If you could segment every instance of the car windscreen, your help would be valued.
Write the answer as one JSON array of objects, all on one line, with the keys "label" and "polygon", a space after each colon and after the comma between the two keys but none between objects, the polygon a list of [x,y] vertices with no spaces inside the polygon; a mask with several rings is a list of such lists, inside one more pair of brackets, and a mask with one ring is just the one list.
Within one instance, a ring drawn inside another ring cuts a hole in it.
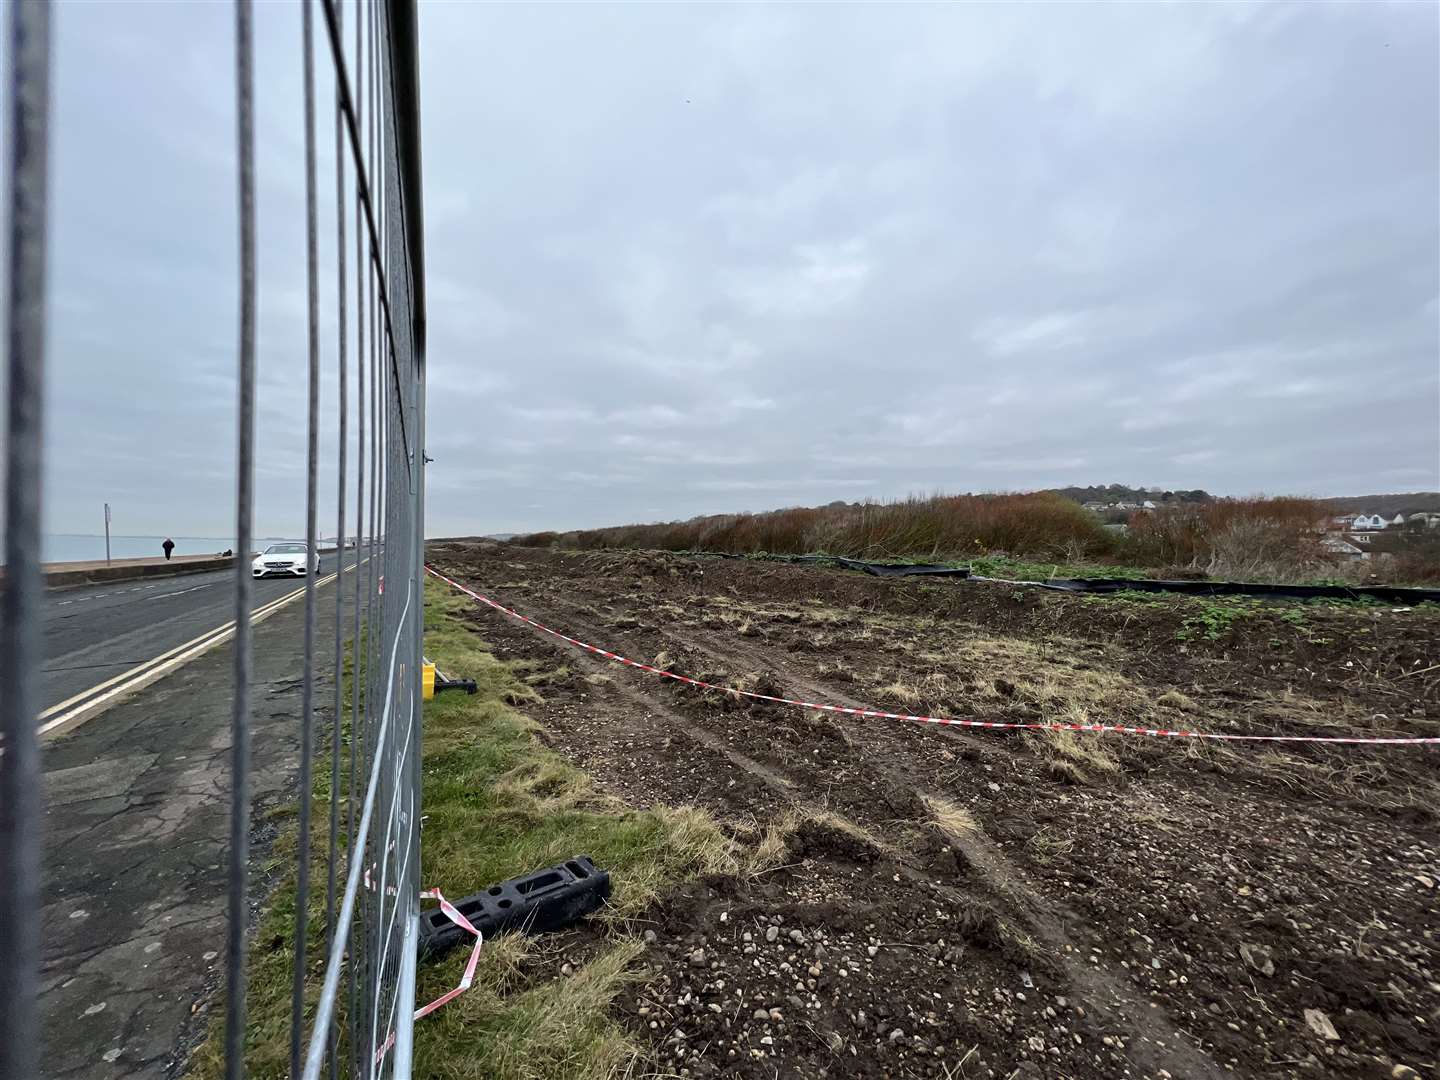
[{"label": "car windscreen", "polygon": [[299,544],[279,544],[272,545],[266,549],[265,554],[306,554],[306,546]]}]

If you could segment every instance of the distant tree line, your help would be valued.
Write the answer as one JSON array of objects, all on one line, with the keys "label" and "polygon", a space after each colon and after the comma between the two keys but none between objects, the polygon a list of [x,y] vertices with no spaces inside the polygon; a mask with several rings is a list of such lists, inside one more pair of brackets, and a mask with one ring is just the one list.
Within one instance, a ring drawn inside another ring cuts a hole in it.
[{"label": "distant tree line", "polygon": [[1392,518],[1397,514],[1407,514],[1419,512],[1440,512],[1440,492],[1425,492],[1401,493],[1340,497],[1317,500],[1334,514],[1353,513],[1376,513]]},{"label": "distant tree line", "polygon": [[[1128,529],[1107,528],[1100,517],[1063,493],[961,495],[791,508],[767,512],[699,516],[688,520],[563,532],[544,532],[515,538],[516,544],[567,549],[639,548],[655,550],[787,554],[823,553],[877,559],[957,561],[1000,554],[1059,563],[1096,563],[1145,568],[1158,577],[1188,574],[1235,580],[1307,580],[1345,576],[1367,578],[1379,568],[1378,562],[1350,563],[1326,547],[1324,526],[1332,514],[1316,500],[1283,497],[1156,499],[1166,493],[1117,486],[1074,490],[1135,502],[1139,493],[1158,505],[1156,509],[1128,514]],[[1386,575],[1404,581],[1440,580],[1440,530],[1424,530],[1387,554]]]},{"label": "distant tree line", "polygon": [[1083,487],[1068,487],[1048,489],[1054,493],[1080,503],[1097,502],[1111,505],[1117,502],[1140,503],[1149,500],[1157,504],[1184,503],[1199,504],[1213,501],[1214,497],[1202,489],[1174,491],[1155,487],[1134,487],[1118,484]]}]

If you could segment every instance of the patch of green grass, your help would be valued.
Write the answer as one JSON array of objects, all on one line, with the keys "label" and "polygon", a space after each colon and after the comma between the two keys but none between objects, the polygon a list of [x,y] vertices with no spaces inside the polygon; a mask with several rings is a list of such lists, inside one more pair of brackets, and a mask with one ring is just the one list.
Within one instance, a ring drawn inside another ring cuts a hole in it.
[{"label": "patch of green grass", "polygon": [[[1171,608],[1182,614],[1183,624],[1177,635],[1178,640],[1217,640],[1234,625],[1251,615],[1272,612],[1281,621],[1302,630],[1310,626],[1308,618],[1317,613],[1329,612],[1342,613],[1393,607],[1370,598],[1270,598],[1241,595],[1225,596],[1206,596],[1176,593],[1159,593],[1140,590],[1123,590],[1105,594],[1079,594],[1080,602],[1099,605],[1116,604],[1154,609]],[[1404,610],[1424,613],[1425,607]]]},{"label": "patch of green grass", "polygon": [[[568,977],[533,973],[550,969],[532,962],[552,946],[546,939],[506,935],[486,942],[471,990],[416,1024],[414,1076],[450,1080],[600,1080],[626,1069],[637,1057],[637,1044],[608,1016],[609,1003],[629,978],[641,946],[629,931],[629,921],[674,884],[698,873],[750,871],[757,855],[742,852],[704,812],[694,808],[629,809],[596,790],[587,776],[536,739],[537,725],[505,703],[532,697],[533,664],[505,663],[492,656],[463,615],[472,603],[438,583],[426,582],[425,654],[451,676],[476,680],[478,695],[442,694],[424,706],[421,876],[453,899],[581,853],[611,872],[614,891],[610,907],[598,917],[602,946]],[[285,876],[270,899],[250,948],[247,1047],[248,1076],[281,1079],[288,1073],[289,1002],[296,888],[292,877],[297,836],[288,819],[267,868]],[[328,755],[317,754],[314,788],[307,1020],[312,1013],[323,971],[324,913],[329,785]],[[419,966],[416,1000],[430,1001],[456,986],[465,963],[462,949]],[[193,1058],[190,1075],[211,1078],[222,1076],[223,1002],[216,1000],[209,1038]]]},{"label": "patch of green grass", "polygon": [[1255,602],[1239,598],[1214,599],[1210,598],[1198,598],[1196,610],[1186,616],[1175,634],[1176,639],[1182,641],[1202,640],[1217,641],[1226,635],[1236,623],[1253,614],[1256,606]]},{"label": "patch of green grass", "polygon": [[958,562],[953,565],[968,565],[974,573],[985,576],[1020,580],[1043,581],[1055,578],[1100,578],[1145,579],[1150,576],[1149,572],[1141,568],[1131,566],[1065,562],[1045,563],[1017,559],[1006,556],[980,556]]},{"label": "patch of green grass", "polygon": [[1165,594],[1126,589],[1108,593],[1077,594],[1082,602],[1094,604],[1122,603],[1133,607],[1164,608],[1172,602],[1172,597],[1179,597],[1183,599],[1193,599],[1182,594]]},{"label": "patch of green grass", "polygon": [[[885,565],[900,565],[919,562],[970,569],[978,575],[1016,580],[1046,580],[1053,578],[1147,578],[1150,574],[1140,567],[1080,562],[1061,562],[1047,563],[1015,558],[1004,555],[984,555],[965,557],[918,555],[912,558],[880,556],[836,556],[824,551],[814,551],[811,556],[834,558],[845,557]],[[751,561],[789,561],[792,556],[761,551],[742,556]]]},{"label": "patch of green grass", "polygon": [[[1395,607],[1368,597],[1340,598],[1325,597],[1309,598],[1268,598],[1240,595],[1211,597],[1177,593],[1158,593],[1141,590],[1123,590],[1105,594],[1077,594],[1082,602],[1093,604],[1124,604],[1131,607],[1201,609],[1200,613],[1187,615],[1187,621],[1206,622],[1224,621],[1227,617],[1231,623],[1244,617],[1244,613],[1275,612],[1280,620],[1302,629],[1307,626],[1306,615],[1329,611],[1339,613]],[[1408,613],[1426,614],[1431,607],[1440,611],[1440,605],[1426,604],[1404,609]],[[1216,614],[1207,620],[1204,616],[1204,610],[1220,611],[1229,607],[1240,613],[1233,615]]]},{"label": "patch of green grass", "polygon": [[[1296,628],[1311,645],[1327,644],[1330,639],[1315,635],[1315,624],[1309,621],[1316,614],[1353,612],[1383,608],[1384,604],[1368,598],[1314,598],[1299,600],[1272,600],[1246,596],[1212,597],[1177,596],[1166,600],[1187,611],[1175,636],[1180,641],[1217,641],[1224,637],[1238,624],[1247,619],[1266,614],[1273,614],[1279,621]],[[1367,628],[1355,627],[1350,633],[1367,633]],[[1270,638],[1270,643],[1276,646],[1282,639]]]}]

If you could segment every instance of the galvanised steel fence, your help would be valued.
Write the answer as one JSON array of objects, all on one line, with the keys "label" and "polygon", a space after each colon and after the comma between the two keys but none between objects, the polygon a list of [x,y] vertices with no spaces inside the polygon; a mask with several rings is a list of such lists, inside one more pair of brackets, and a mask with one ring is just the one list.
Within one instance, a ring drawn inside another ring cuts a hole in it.
[{"label": "galvanised steel fence", "polygon": [[[333,67],[337,245],[338,462],[335,476],[340,563],[333,614],[322,612],[315,573],[305,581],[296,882],[299,897],[311,895],[313,769],[317,754],[327,754],[331,773],[324,926],[311,927],[305,902],[295,904],[290,1076],[409,1077],[410,1071],[420,865],[419,852],[425,326],[416,16],[414,0],[301,0],[307,256],[307,541],[317,545],[321,366],[317,160],[316,55]],[[40,935],[43,791],[37,722],[40,674],[42,413],[45,388],[46,241],[52,51],[51,8],[44,0],[13,0],[7,7],[9,136],[3,172],[8,209],[6,325],[5,576],[0,614],[0,1056],[0,1080],[41,1077],[37,988]],[[246,960],[250,912],[251,568],[254,496],[257,298],[265,289],[256,264],[254,35],[251,2],[234,4],[238,222],[237,430],[235,615],[224,1043],[227,1078],[245,1076]],[[307,1009],[304,976],[317,954],[325,958],[318,1002]],[[321,658],[334,664],[332,686],[321,686]],[[330,723],[317,716],[328,688]],[[345,641],[353,642],[345,686]],[[352,439],[359,460],[346,461]]]}]

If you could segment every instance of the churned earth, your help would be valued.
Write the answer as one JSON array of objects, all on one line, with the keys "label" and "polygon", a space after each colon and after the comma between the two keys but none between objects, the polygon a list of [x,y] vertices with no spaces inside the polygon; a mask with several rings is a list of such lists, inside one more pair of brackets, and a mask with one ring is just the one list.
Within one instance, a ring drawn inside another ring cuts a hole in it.
[{"label": "churned earth", "polygon": [[[1440,1047],[1440,747],[1248,742],[940,726],[830,714],[690,687],[597,657],[478,604],[468,617],[499,659],[532,663],[541,700],[523,705],[548,742],[624,803],[701,806],[740,844],[777,848],[743,874],[702,877],[661,900],[633,926],[646,943],[637,978],[612,1006],[662,1075],[784,1077],[1406,1077],[1435,1075]],[[1440,610],[1364,604],[1267,604],[1174,597],[1086,597],[962,580],[879,579],[818,567],[637,552],[566,553],[481,542],[431,543],[431,564],[477,591],[587,642],[708,683],[810,701],[988,721],[1114,723],[1166,730],[1371,737],[1440,735]]]}]

